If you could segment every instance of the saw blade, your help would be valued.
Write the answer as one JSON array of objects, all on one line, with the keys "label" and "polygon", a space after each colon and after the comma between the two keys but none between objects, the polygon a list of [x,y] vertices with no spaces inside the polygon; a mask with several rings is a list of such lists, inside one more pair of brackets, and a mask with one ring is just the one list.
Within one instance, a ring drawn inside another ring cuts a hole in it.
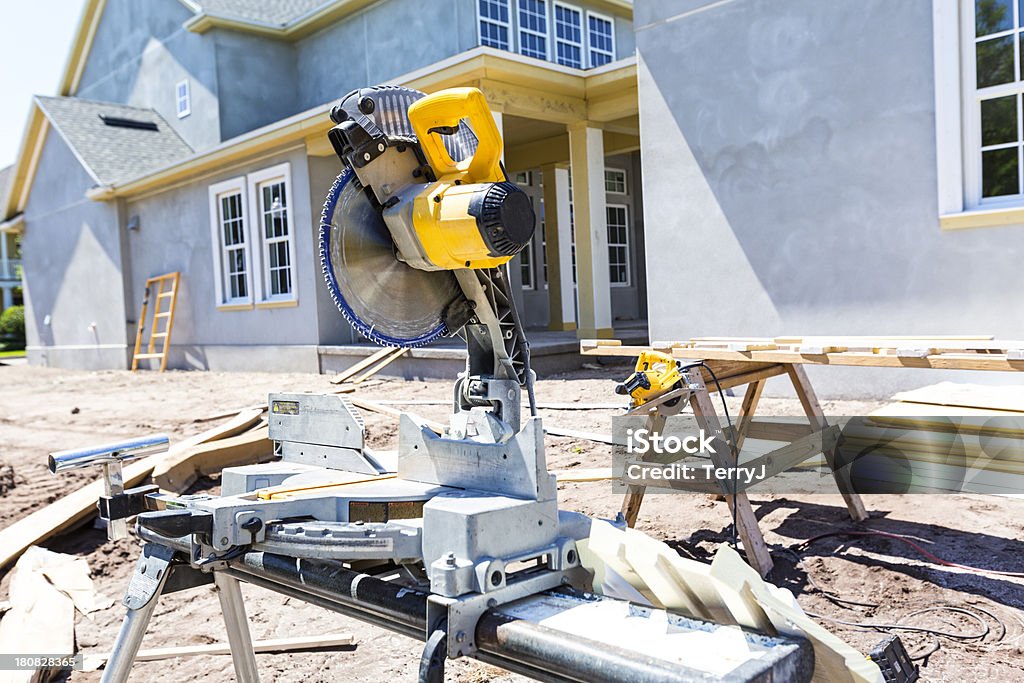
[{"label": "saw blade", "polygon": [[355,180],[353,172],[346,168],[337,178],[325,202],[320,224],[320,257],[324,275],[331,295],[343,315],[361,335],[374,342],[386,346],[410,347],[425,344],[448,333],[443,316],[452,302],[463,295],[451,271],[426,271],[415,269],[398,260],[392,239],[383,219]]}]

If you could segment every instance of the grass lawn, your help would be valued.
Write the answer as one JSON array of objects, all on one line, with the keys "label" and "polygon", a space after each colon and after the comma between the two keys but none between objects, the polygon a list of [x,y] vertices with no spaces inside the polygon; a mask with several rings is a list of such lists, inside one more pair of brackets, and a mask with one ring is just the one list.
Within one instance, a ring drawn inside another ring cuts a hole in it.
[{"label": "grass lawn", "polygon": [[26,355],[25,350],[12,350],[8,351],[0,350],[0,358],[22,357]]}]

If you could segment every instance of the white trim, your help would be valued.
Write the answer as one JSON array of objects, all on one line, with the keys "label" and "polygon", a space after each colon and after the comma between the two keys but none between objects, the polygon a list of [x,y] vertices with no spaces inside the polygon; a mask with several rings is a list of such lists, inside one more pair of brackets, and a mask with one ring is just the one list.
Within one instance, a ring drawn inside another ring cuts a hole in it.
[{"label": "white trim", "polygon": [[[258,283],[258,303],[283,302],[298,301],[294,215],[294,207],[289,161],[251,173],[247,176],[249,195],[249,214],[252,218],[249,229],[249,236],[253,245],[258,245],[257,257],[253,259],[253,266],[258,275],[255,279]],[[261,186],[274,181],[283,181],[285,194],[285,214],[287,221],[288,234],[285,240],[288,245],[291,292],[281,295],[270,295],[269,268],[267,254],[267,246],[262,219],[263,214]]]},{"label": "white trim", "polygon": [[[546,31],[542,33],[532,29],[524,28],[522,23],[521,6],[522,0],[516,0],[515,6],[517,31],[516,29],[517,54],[534,59],[541,59],[545,61],[549,60],[552,54],[550,49],[552,32],[551,33],[552,19],[549,0],[535,0],[543,5],[545,27]],[[525,55],[522,53],[523,47],[522,34],[524,33],[544,39],[544,53],[543,57],[539,57],[532,55]]]},{"label": "white trim", "polygon": [[129,348],[127,344],[83,344],[79,345],[26,345],[25,351],[68,350],[86,350],[109,349],[125,349]]},{"label": "white trim", "polygon": [[593,49],[590,43],[590,33],[589,18],[593,16],[597,18],[609,22],[611,29],[610,35],[611,41],[611,51],[608,53],[604,50],[597,50],[602,53],[608,54],[610,58],[608,63],[614,62],[616,53],[615,34],[615,22],[613,17],[597,12],[588,9],[584,20],[586,37],[586,57],[585,64],[592,69],[595,65],[591,62],[591,50]]},{"label": "white trim", "polygon": [[[252,282],[253,262],[251,251],[251,241],[248,228],[248,213],[246,179],[243,175],[209,186],[211,249],[215,278],[215,303],[217,307],[251,304],[253,300]],[[221,196],[229,193],[238,193],[241,197],[240,207],[242,214],[242,233],[245,237],[245,243],[242,248],[246,261],[246,297],[227,298],[224,285],[223,243],[219,200]]]},{"label": "white trim", "polygon": [[[552,30],[553,44],[552,61],[556,64],[569,68],[581,70],[585,70],[588,62],[586,45],[587,39],[587,28],[585,24],[585,13],[583,9],[577,6],[554,0],[552,12]],[[558,38],[557,12],[558,6],[577,13],[580,18],[580,40],[579,44]],[[558,45],[560,41],[568,45],[577,45],[580,49],[580,65],[576,67],[568,65],[561,65],[558,61]]]},{"label": "white trim", "polygon": [[[179,119],[185,118],[191,114],[191,95],[189,78],[178,82],[175,86],[175,108]],[[185,89],[184,98],[185,108],[181,109],[182,97],[179,91],[183,85]]]},{"label": "white trim", "polygon": [[625,231],[625,242],[621,243],[608,241],[609,255],[609,266],[610,264],[610,251],[611,247],[623,247],[625,251],[626,282],[615,282],[611,281],[610,272],[609,268],[608,277],[609,286],[615,288],[627,288],[632,287],[631,236],[630,209],[628,204],[618,203],[606,203],[606,231],[608,230],[607,215],[608,209],[616,209],[620,208],[624,211],[625,221],[624,225]]},{"label": "white trim", "polygon": [[621,192],[607,189],[607,178],[603,179],[605,183],[605,189],[606,193],[624,196],[629,196],[628,174],[626,169],[617,167],[606,166],[605,169],[606,174],[609,171],[618,172],[622,174],[623,184],[623,191]]},{"label": "white trim", "polygon": [[935,118],[936,128],[938,197],[938,212],[940,216],[964,211],[964,161],[961,116],[963,104],[961,76],[961,35],[958,5],[947,0],[932,0],[934,43]]},{"label": "white trim", "polygon": [[[480,11],[480,0],[473,0],[476,8],[477,45],[480,47],[488,47],[503,51],[516,52],[515,37],[512,29],[513,9],[513,0],[486,0],[497,3],[504,2],[508,13],[508,21],[504,22],[494,19],[482,17]],[[505,26],[508,38],[508,47],[503,49],[488,45],[483,45],[483,38],[481,29],[483,21],[499,26]]]}]

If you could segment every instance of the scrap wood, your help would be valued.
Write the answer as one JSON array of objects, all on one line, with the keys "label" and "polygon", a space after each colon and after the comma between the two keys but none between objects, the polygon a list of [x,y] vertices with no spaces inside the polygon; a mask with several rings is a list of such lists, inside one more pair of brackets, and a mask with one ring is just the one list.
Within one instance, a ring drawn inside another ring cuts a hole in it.
[{"label": "scrap wood", "polygon": [[409,349],[404,347],[396,349],[379,363],[368,370],[357,378],[350,380],[353,384],[359,385],[380,371],[385,367],[405,354]]},{"label": "scrap wood", "polygon": [[[397,418],[401,416],[402,412],[390,407],[374,401],[356,396],[348,399],[350,403],[362,409]],[[443,433],[445,426],[438,422],[421,418],[417,418],[426,426],[435,432],[439,434]]]},{"label": "scrap wood", "polygon": [[[256,653],[275,652],[302,651],[353,646],[356,642],[355,637],[349,633],[269,639],[252,641],[253,649]],[[179,657],[203,655],[220,655],[231,654],[229,643],[214,643],[209,644],[156,648],[139,650],[134,661],[157,661]],[[100,668],[111,658],[111,652],[102,654],[85,654],[83,661],[83,670],[92,671]]]},{"label": "scrap wood", "polygon": [[[0,531],[0,569],[6,566],[32,545],[77,525],[97,514],[96,502],[105,492],[103,479],[98,479],[69,493],[51,504],[26,516]],[[172,445],[165,458],[175,458],[200,444],[237,435],[253,426],[260,418],[260,411],[253,410],[240,413],[233,419]],[[159,456],[142,459],[128,464],[123,468],[123,481],[126,488],[137,486],[151,474],[158,460]]]},{"label": "scrap wood", "polygon": [[681,556],[665,544],[634,529],[619,529],[606,522],[593,520],[589,537],[577,543],[582,565],[594,572],[594,591],[607,595],[635,600],[638,595],[654,606],[677,610],[690,617],[711,620],[723,625],[736,625],[765,632],[804,637],[810,639],[815,655],[814,682],[819,683],[881,683],[882,677],[877,665],[806,615],[788,590],[768,584],[733,550],[724,544],[720,546],[710,566]]},{"label": "scrap wood", "polygon": [[614,479],[613,471],[611,467],[604,467],[600,468],[586,468],[552,471],[556,476],[558,483],[574,482],[578,483],[587,482],[606,481]]},{"label": "scrap wood", "polygon": [[254,429],[239,435],[200,445],[192,449],[180,453],[173,458],[166,458],[157,463],[152,474],[152,479],[161,489],[178,493],[183,492],[202,476],[211,476],[228,467],[266,462],[274,458],[274,446],[268,435],[269,427],[264,424]]},{"label": "scrap wood", "polygon": [[[85,559],[32,546],[19,559],[10,583],[10,608],[0,621],[0,653],[25,655],[40,653],[56,656],[69,656],[74,654],[74,614],[76,606],[84,615],[113,605],[113,600],[96,593]],[[34,681],[47,679],[48,670],[8,671],[4,681]]]},{"label": "scrap wood", "polygon": [[[561,403],[539,402],[535,405],[538,409],[557,410],[625,410],[629,405],[625,403]],[[451,400],[423,399],[390,399],[375,401],[380,405],[417,405],[438,406],[451,405]]]},{"label": "scrap wood", "polygon": [[613,437],[609,435],[563,428],[555,426],[546,426],[544,429],[546,434],[553,436],[558,436],[591,441],[614,445]]},{"label": "scrap wood", "polygon": [[[193,419],[193,422],[205,422],[230,417],[240,412],[251,410],[267,411],[268,405],[265,401],[263,403],[255,404],[246,407],[225,411],[210,415]],[[355,385],[349,384],[334,389],[325,393],[332,394],[346,394],[355,392],[357,387]],[[361,385],[363,388],[374,386],[381,383],[380,379],[365,382]]]},{"label": "scrap wood", "polygon": [[379,349],[375,352],[346,369],[338,373],[335,377],[330,380],[332,384],[340,384],[346,382],[360,372],[383,360],[394,352],[394,347],[384,347]]}]

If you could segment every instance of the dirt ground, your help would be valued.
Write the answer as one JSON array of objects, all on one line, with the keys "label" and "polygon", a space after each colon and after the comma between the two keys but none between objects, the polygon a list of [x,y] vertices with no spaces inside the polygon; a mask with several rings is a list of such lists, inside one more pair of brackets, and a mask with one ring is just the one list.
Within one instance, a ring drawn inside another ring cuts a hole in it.
[{"label": "dirt ground", "polygon": [[[962,641],[905,631],[900,633],[912,654],[932,653],[921,660],[923,681],[1024,681],[1024,579],[974,573],[933,563],[904,544],[878,537],[831,537],[814,542],[797,554],[793,549],[807,538],[852,527],[839,494],[791,497],[752,494],[752,501],[776,561],[775,582],[790,588],[806,611],[847,622],[905,623],[939,630],[978,631],[979,623],[951,613],[912,613],[941,604],[979,608],[989,631],[984,637]],[[74,371],[27,367],[0,367],[0,529],[79,486],[90,474],[50,475],[45,466],[47,452],[164,431],[176,440],[215,425],[194,419],[262,401],[270,390],[330,390],[328,377],[309,374]],[[415,679],[421,643],[255,587],[243,586],[254,639],[338,632],[353,632],[359,644],[344,651],[257,655],[263,680],[312,682],[341,679],[364,682]],[[872,517],[862,527],[913,536],[932,553],[950,562],[1006,571],[1024,570],[1024,500],[971,495],[865,496]],[[730,536],[727,505],[693,494],[648,496],[637,526],[689,557],[706,560]],[[213,590],[202,588],[161,598],[143,647],[212,643],[226,638]],[[46,547],[87,557],[99,591],[120,598],[139,548],[135,540],[107,543],[104,532],[88,527],[51,540]],[[537,396],[540,402],[615,403],[611,378],[623,372],[605,369],[579,372],[538,381]],[[134,681],[233,680],[230,657],[209,656],[136,664]],[[552,470],[609,466],[610,447],[594,442],[548,436],[545,446]],[[622,502],[608,483],[560,484],[560,506],[592,515],[612,518]],[[109,651],[124,613],[119,603],[76,623],[78,647],[87,652]],[[447,401],[451,382],[387,380],[359,391],[371,399]],[[546,424],[607,433],[614,410],[541,410]],[[449,681],[517,681],[522,679],[468,659],[449,665]],[[368,444],[376,448],[395,447],[395,419],[366,412]],[[864,653],[885,636],[882,632],[823,621],[824,625]],[[877,407],[877,403],[825,401],[826,413],[851,416]],[[795,399],[763,399],[759,414],[798,415]],[[407,408],[428,418],[445,419],[444,406],[415,405]],[[100,674],[75,672],[71,681],[98,681]],[[10,577],[7,571],[0,582],[0,599],[6,598]],[[205,479],[196,486],[214,490],[219,483]],[[730,398],[732,411],[738,410],[739,398]]]}]

